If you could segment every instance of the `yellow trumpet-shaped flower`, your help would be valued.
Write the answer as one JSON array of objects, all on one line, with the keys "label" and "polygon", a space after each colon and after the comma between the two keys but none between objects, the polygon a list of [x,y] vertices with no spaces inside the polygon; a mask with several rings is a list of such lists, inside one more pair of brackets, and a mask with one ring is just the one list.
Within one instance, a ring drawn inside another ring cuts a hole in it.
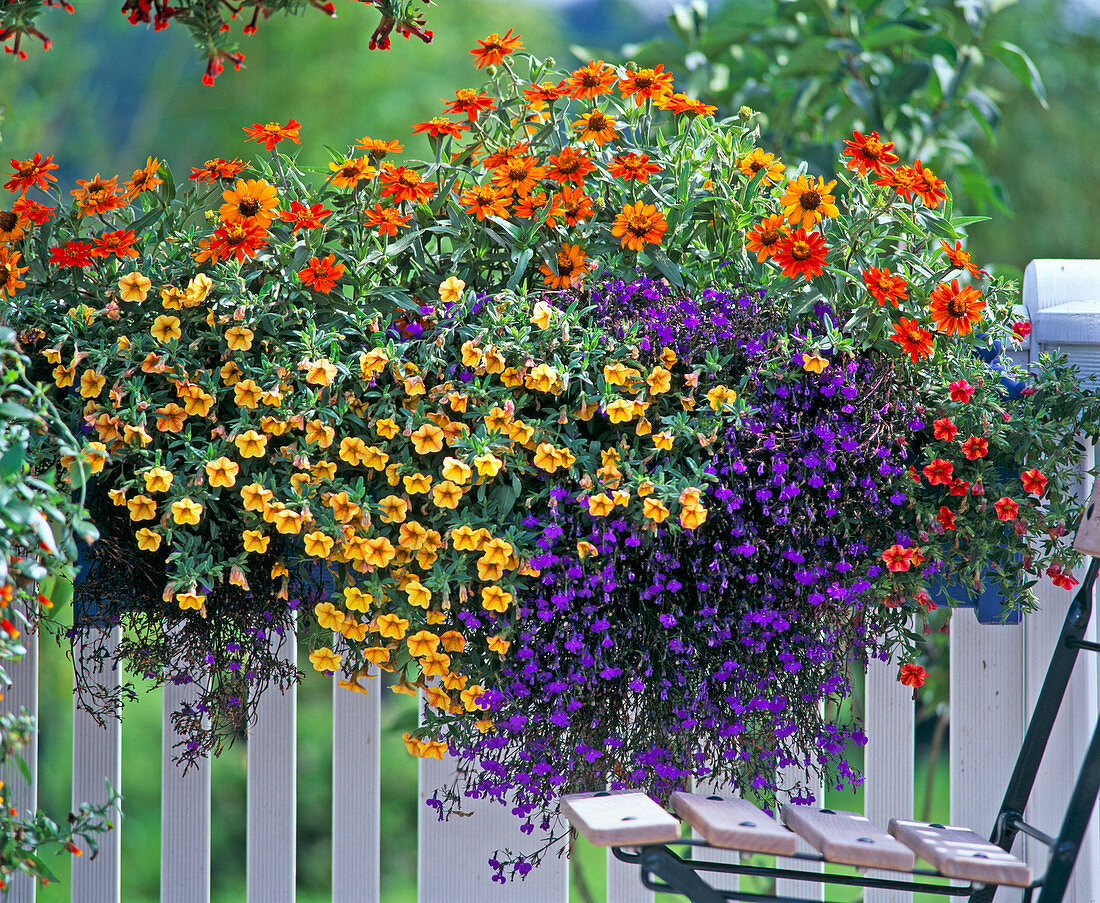
[{"label": "yellow trumpet-shaped flower", "polygon": [[646,378],[646,382],[650,389],[650,394],[662,394],[671,390],[671,372],[663,367],[655,367]]},{"label": "yellow trumpet-shaped flower", "polygon": [[241,488],[240,492],[245,510],[262,512],[273,497],[273,490],[265,489],[259,482],[254,482]]},{"label": "yellow trumpet-shaped flower", "polygon": [[390,613],[381,616],[376,619],[376,630],[383,638],[400,640],[404,638],[409,626],[409,621],[395,614]]},{"label": "yellow trumpet-shaped flower", "polygon": [[437,426],[427,422],[413,432],[410,437],[416,454],[423,455],[441,451],[443,446],[443,431]]},{"label": "yellow trumpet-shaped flower", "polygon": [[147,492],[154,493],[167,492],[172,483],[174,478],[172,473],[163,467],[156,466],[147,471],[143,475]]},{"label": "yellow trumpet-shaped flower", "polygon": [[314,612],[319,625],[323,629],[333,631],[339,631],[344,623],[345,613],[338,609],[330,602],[322,602],[315,605]]},{"label": "yellow trumpet-shaped flower", "polygon": [[251,349],[254,338],[254,331],[244,326],[234,326],[225,331],[225,337],[230,351],[247,351]]},{"label": "yellow trumpet-shaped flower", "polygon": [[415,578],[404,587],[410,604],[427,609],[431,601],[432,596],[431,591]]},{"label": "yellow trumpet-shaped flower", "polygon": [[443,652],[434,651],[422,657],[420,663],[421,671],[425,677],[429,678],[434,677],[445,678],[449,673],[449,669],[451,662],[450,656]]},{"label": "yellow trumpet-shaped flower", "polygon": [[551,326],[552,309],[550,305],[545,301],[538,301],[534,307],[529,322],[543,330],[547,329]]},{"label": "yellow trumpet-shaped flower", "polygon": [[368,565],[378,568],[383,568],[389,565],[396,553],[394,546],[386,537],[378,537],[366,540],[367,554],[365,561]]},{"label": "yellow trumpet-shaped flower", "polygon": [[252,410],[257,408],[264,394],[264,390],[253,379],[249,378],[237,382],[234,386],[234,401],[239,406]]},{"label": "yellow trumpet-shaped flower", "polygon": [[162,536],[149,528],[141,528],[136,533],[139,551],[156,551],[160,548],[162,541]]},{"label": "yellow trumpet-shaped flower", "polygon": [[144,495],[137,495],[128,500],[127,506],[130,512],[130,519],[133,521],[152,520],[156,518],[156,502],[151,498]]},{"label": "yellow trumpet-shaped flower", "polygon": [[408,502],[404,499],[395,495],[389,495],[379,501],[378,504],[380,519],[385,523],[402,523],[406,518],[409,507]]},{"label": "yellow trumpet-shaped flower", "polygon": [[502,613],[506,612],[513,600],[513,595],[505,591],[499,586],[489,586],[482,589],[482,606],[487,610]]},{"label": "yellow trumpet-shaped flower", "polygon": [[133,271],[121,277],[118,282],[119,296],[123,302],[140,303],[145,301],[151,288],[152,282],[140,272]]},{"label": "yellow trumpet-shaped flower", "polygon": [[175,522],[180,525],[197,525],[203,513],[203,505],[189,498],[184,498],[171,504],[171,512]]},{"label": "yellow trumpet-shaped flower", "polygon": [[664,522],[670,514],[669,509],[660,500],[652,498],[645,498],[643,501],[643,515],[647,518],[659,524]]},{"label": "yellow trumpet-shaped flower", "polygon": [[474,458],[474,464],[477,469],[479,477],[490,479],[498,475],[504,465],[503,460],[490,453],[485,453]]},{"label": "yellow trumpet-shaped flower", "polygon": [[406,523],[402,523],[400,527],[399,546],[414,551],[419,551],[424,548],[429,532],[423,525],[416,521],[410,521]]},{"label": "yellow trumpet-shaped flower", "polygon": [[375,425],[376,432],[383,438],[388,440],[394,438],[399,431],[399,425],[392,419],[386,418],[378,421]]},{"label": "yellow trumpet-shaped flower", "polygon": [[345,607],[352,611],[364,613],[368,612],[374,601],[373,597],[370,593],[366,593],[354,586],[344,587],[343,594]]},{"label": "yellow trumpet-shaped flower", "polygon": [[686,529],[696,529],[706,520],[708,513],[708,509],[700,506],[694,506],[692,507],[686,507],[681,510],[679,518],[681,525]]},{"label": "yellow trumpet-shaped flower", "polygon": [[266,435],[250,429],[238,436],[234,441],[242,458],[259,458],[265,456],[268,439]]},{"label": "yellow trumpet-shaped flower", "polygon": [[241,466],[227,457],[223,456],[205,464],[205,469],[210,486],[230,488],[234,486]]},{"label": "yellow trumpet-shaped flower", "polygon": [[182,334],[180,326],[181,322],[179,318],[171,315],[160,315],[155,319],[150,331],[151,336],[159,342],[163,343],[178,340]]},{"label": "yellow trumpet-shaped flower", "polygon": [[266,536],[259,530],[245,530],[243,533],[244,548],[247,553],[255,553],[262,554],[266,552],[270,541],[270,537]]},{"label": "yellow trumpet-shaped flower", "polygon": [[342,654],[334,653],[332,649],[326,646],[309,653],[309,659],[314,668],[320,672],[334,672],[339,669],[342,659]]},{"label": "yellow trumpet-shaped flower", "polygon": [[204,594],[199,594],[193,591],[177,593],[175,598],[181,609],[186,610],[200,610],[204,609],[206,597]]},{"label": "yellow trumpet-shaped flower", "polygon": [[437,507],[453,509],[457,507],[463,495],[463,490],[457,485],[450,481],[444,481],[436,486],[432,491],[432,498],[434,503]]},{"label": "yellow trumpet-shaped flower", "polygon": [[309,444],[316,444],[323,449],[330,447],[334,439],[335,431],[333,427],[326,425],[317,419],[312,419],[306,423],[305,432],[305,441]]},{"label": "yellow trumpet-shaped flower", "polygon": [[323,532],[318,530],[307,534],[303,537],[305,551],[307,555],[320,558],[327,558],[331,551],[335,541],[334,539]]},{"label": "yellow trumpet-shaped flower", "polygon": [[101,394],[106,382],[106,378],[103,374],[90,370],[86,370],[82,375],[80,382],[80,393],[82,397],[89,398],[96,398]]},{"label": "yellow trumpet-shaped flower", "polygon": [[611,513],[614,507],[614,502],[609,496],[604,493],[598,493],[589,497],[587,502],[590,515],[594,517],[604,517]]},{"label": "yellow trumpet-shaped flower", "polygon": [[414,657],[420,657],[435,652],[440,644],[440,638],[435,634],[426,630],[422,630],[408,637],[406,641],[410,654]]},{"label": "yellow trumpet-shaped flower", "polygon": [[463,635],[459,632],[455,630],[449,630],[440,636],[441,643],[445,651],[451,653],[460,653],[464,651],[466,647],[466,641]]}]

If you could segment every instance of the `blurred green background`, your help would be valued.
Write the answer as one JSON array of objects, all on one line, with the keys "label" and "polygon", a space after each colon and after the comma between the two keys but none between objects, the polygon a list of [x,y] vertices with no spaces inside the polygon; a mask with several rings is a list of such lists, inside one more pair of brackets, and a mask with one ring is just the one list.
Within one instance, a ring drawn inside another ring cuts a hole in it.
[{"label": "blurred green background", "polygon": [[[515,27],[531,50],[573,68],[575,44],[609,56],[625,44],[667,39],[668,66],[677,73],[698,74],[707,61],[675,42],[665,20],[671,8],[659,2],[596,1],[562,4],[445,0],[428,14],[436,39],[432,47],[396,39],[390,52],[368,52],[367,42],[378,16],[362,4],[341,3],[336,22],[314,13],[289,22],[275,17],[244,43],[247,69],[226,72],[211,89],[200,84],[203,64],[181,28],[155,33],[127,25],[116,4],[88,1],[71,16],[51,9],[39,23],[55,41],[52,52],[33,51],[28,61],[0,60],[1,158],[54,153],[65,188],[95,172],[126,177],[152,154],[168,162],[179,177],[209,158],[263,153],[256,144],[245,144],[242,125],[294,118],[302,123],[302,160],[318,166],[362,136],[402,140],[413,157],[427,153],[427,142],[411,135],[411,125],[438,113],[441,99],[481,81],[468,52],[478,37]],[[966,136],[1010,210],[990,209],[991,221],[972,227],[970,247],[979,261],[1018,271],[1035,257],[1100,257],[1100,153],[1100,1],[1037,0],[1013,6],[1003,0],[932,0],[932,8],[1005,7],[994,20],[997,39],[1016,43],[1031,55],[1047,87],[1047,109],[1003,66],[984,69],[987,90],[1000,108],[999,130]],[[160,695],[153,691],[125,711],[124,756],[124,901],[142,903],[158,898]],[[314,738],[331,735],[330,684],[310,670],[301,687],[299,769],[299,901],[328,900],[331,749]],[[383,761],[383,892],[386,903],[415,901],[416,762],[404,753],[399,733],[416,722],[412,699],[385,693],[386,745]],[[69,809],[70,669],[59,649],[48,639],[43,642],[40,788],[45,809],[61,816]],[[214,857],[215,900],[225,903],[244,899],[245,747],[239,743],[214,763],[214,849],[233,853]],[[946,655],[942,635],[934,635],[926,667],[931,671],[918,708],[918,817],[946,818],[946,756],[935,751],[946,749]],[[603,853],[582,846],[572,884],[575,903],[602,900]],[[848,8],[838,0],[752,0],[752,7],[780,8],[798,18],[843,15]],[[69,899],[65,881],[42,892],[45,903]],[[915,6],[908,0],[886,0],[885,14]],[[860,800],[830,796],[837,808],[858,808]],[[67,875],[67,857],[58,857],[60,877]]]}]

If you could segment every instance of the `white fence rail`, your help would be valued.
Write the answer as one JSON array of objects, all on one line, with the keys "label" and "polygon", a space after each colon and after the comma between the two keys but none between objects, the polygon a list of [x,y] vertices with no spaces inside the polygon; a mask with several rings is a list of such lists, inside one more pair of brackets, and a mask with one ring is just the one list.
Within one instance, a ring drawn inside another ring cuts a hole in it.
[{"label": "white fence rail", "polygon": [[[951,821],[985,833],[991,828],[1071,594],[1048,586],[1040,590],[1043,609],[1017,626],[984,626],[966,611],[953,618],[950,637],[952,714],[950,739]],[[568,862],[552,857],[522,882],[492,884],[484,861],[492,850],[525,840],[508,810],[493,805],[468,818],[442,824],[421,804],[448,775],[449,763],[423,760],[419,772],[418,886],[420,903],[567,903]],[[379,899],[380,849],[380,688],[368,695],[349,693],[334,686],[333,709],[334,786],[341,787],[353,770],[355,792],[334,792],[332,810],[332,898],[335,903],[372,903]],[[272,692],[264,700],[248,747],[247,903],[291,903],[295,898],[296,692]],[[210,840],[211,784],[209,763],[184,775],[170,762],[175,737],[167,717],[186,698],[187,687],[165,688],[162,764],[161,902],[208,903],[210,896]],[[909,690],[896,682],[896,670],[874,662],[867,676],[865,814],[882,827],[889,818],[914,816],[914,708]],[[1033,793],[1028,821],[1054,834],[1095,721],[1099,686],[1094,656],[1082,656]],[[1024,299],[1034,327],[1029,354],[1067,338],[1056,312],[1066,310],[1079,319],[1090,300],[1100,362],[1100,263],[1038,260],[1028,268]],[[104,778],[126,793],[120,758],[122,723],[110,722],[105,729],[74,707],[73,738],[73,803],[102,798]],[[74,859],[71,887],[72,903],[121,903],[120,880],[127,859],[124,822],[104,839],[100,856]],[[1094,817],[1066,899],[1072,903],[1094,903],[1100,893],[1100,837]],[[14,688],[2,702],[6,708],[37,711],[37,640],[31,636],[29,655],[14,669]],[[654,899],[640,884],[638,873],[608,855],[607,903],[641,903]],[[12,903],[34,903],[36,888],[23,876],[12,883]],[[865,903],[911,903],[911,894],[870,889]],[[12,781],[12,805],[31,805],[36,790]],[[1027,857],[1041,874],[1046,850],[1033,842],[1026,845]],[[782,882],[779,892],[821,894],[817,885]],[[1092,347],[1080,338],[1072,350],[1082,364],[1089,364]],[[32,776],[36,773],[36,752],[29,753]],[[1091,335],[1083,326],[1073,336]]]}]

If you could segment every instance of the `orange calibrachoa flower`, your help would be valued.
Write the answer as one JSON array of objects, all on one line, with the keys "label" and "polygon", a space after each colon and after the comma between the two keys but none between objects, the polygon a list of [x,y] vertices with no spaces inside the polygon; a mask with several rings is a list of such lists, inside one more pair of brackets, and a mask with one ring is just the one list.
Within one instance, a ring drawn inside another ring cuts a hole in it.
[{"label": "orange calibrachoa flower", "polygon": [[414,203],[423,203],[432,198],[438,188],[437,182],[423,181],[416,171],[403,166],[394,166],[390,164],[383,164],[383,168],[378,177],[379,183],[383,186],[380,193],[382,198],[391,198],[393,203],[408,201]]},{"label": "orange calibrachoa flower", "polygon": [[299,133],[300,123],[292,119],[284,126],[276,122],[269,122],[265,124],[257,123],[251,126],[242,127],[249,136],[248,140],[253,140],[261,144],[269,151],[273,151],[276,145],[286,138],[300,145]]},{"label": "orange calibrachoa flower", "polygon": [[888,338],[899,343],[903,352],[910,355],[911,360],[915,363],[921,359],[931,357],[933,348],[933,335],[921,327],[917,321],[913,319],[902,317],[898,323],[893,324],[894,333]]},{"label": "orange calibrachoa flower", "polygon": [[582,100],[589,100],[606,93],[611,93],[616,82],[617,76],[614,68],[606,64],[601,60],[591,60],[586,65],[575,70],[565,82],[569,88],[572,97]]},{"label": "orange calibrachoa flower", "polygon": [[550,287],[563,290],[581,285],[587,272],[591,267],[586,261],[583,250],[577,245],[565,244],[556,252],[556,265],[553,269],[545,263],[540,264],[539,269],[544,278],[544,282]]},{"label": "orange calibrachoa flower", "polygon": [[502,36],[494,32],[484,39],[478,39],[477,43],[481,46],[470,51],[477,59],[476,68],[480,70],[487,66],[498,65],[502,62],[504,57],[523,47],[520,35],[513,35],[511,28]]},{"label": "orange calibrachoa flower", "polygon": [[882,141],[876,130],[865,136],[858,131],[854,131],[852,140],[846,141],[842,156],[850,158],[844,161],[846,169],[855,171],[862,176],[870,170],[882,175],[889,167],[898,162],[899,158],[893,153],[894,143]]},{"label": "orange calibrachoa flower", "polygon": [[931,293],[929,308],[937,330],[948,335],[957,334],[961,336],[970,334],[975,323],[982,319],[982,313],[986,306],[980,292],[969,286],[961,288],[957,279],[941,284]]},{"label": "orange calibrachoa flower", "polygon": [[468,88],[455,91],[455,100],[447,102],[445,112],[454,115],[466,115],[469,122],[475,122],[481,113],[495,109],[495,100],[490,96]]},{"label": "orange calibrachoa flower", "polygon": [[924,669],[916,664],[908,663],[900,665],[898,678],[899,682],[906,686],[917,688],[924,685],[926,678],[926,673]]},{"label": "orange calibrachoa flower", "polygon": [[612,228],[612,235],[621,239],[621,246],[636,251],[642,251],[647,243],[660,244],[663,236],[667,229],[667,223],[662,212],[653,205],[640,202],[624,204],[622,211],[617,215]]},{"label": "orange calibrachoa flower", "polygon": [[784,275],[790,278],[802,277],[808,279],[816,278],[823,272],[828,249],[822,236],[816,232],[808,232],[800,227],[788,235],[780,242],[774,255],[774,260],[782,269]]},{"label": "orange calibrachoa flower", "polygon": [[790,230],[786,223],[786,218],[781,215],[774,215],[765,218],[746,232],[746,248],[749,252],[756,253],[758,262],[762,262],[776,254],[784,238],[789,234]]},{"label": "orange calibrachoa flower", "polygon": [[813,177],[801,175],[787,183],[780,201],[785,216],[791,224],[808,231],[825,217],[837,217],[839,213],[834,196],[829,193],[836,184],[836,179],[826,183],[822,177],[818,177],[815,184]]},{"label": "orange calibrachoa flower", "polygon": [[59,169],[59,165],[52,162],[53,154],[43,158],[42,154],[36,152],[33,156],[24,160],[11,159],[12,173],[11,178],[4,184],[4,188],[13,193],[23,194],[33,188],[43,191],[48,191],[50,182],[56,182],[57,178],[51,174],[53,170]]},{"label": "orange calibrachoa flower", "polygon": [[380,204],[376,203],[373,208],[367,208],[364,225],[377,229],[378,235],[396,236],[398,228],[407,228],[412,214],[404,215],[396,208],[385,208]]},{"label": "orange calibrachoa flower", "polygon": [[583,141],[592,140],[599,147],[616,139],[616,121],[597,108],[583,114],[580,119],[573,123],[573,130],[580,133],[577,139]]},{"label": "orange calibrachoa flower", "polygon": [[863,270],[862,275],[865,285],[881,307],[889,301],[896,309],[899,305],[899,301],[907,299],[907,283],[903,276],[893,274],[889,268],[882,268],[870,267]]},{"label": "orange calibrachoa flower", "polygon": [[306,267],[298,272],[298,276],[304,285],[327,295],[346,272],[343,263],[337,263],[332,253],[321,259],[312,256]]},{"label": "orange calibrachoa flower", "polygon": [[659,64],[653,68],[642,68],[635,71],[627,71],[625,75],[619,79],[618,85],[623,98],[633,98],[636,105],[640,107],[648,100],[661,97],[672,92],[673,78],[672,73],[664,71],[663,65]]},{"label": "orange calibrachoa flower", "polygon": [[509,216],[507,208],[511,203],[511,198],[491,185],[476,185],[472,188],[463,191],[458,202],[465,207],[467,213],[475,215],[480,222],[489,216],[495,216],[505,219]]}]

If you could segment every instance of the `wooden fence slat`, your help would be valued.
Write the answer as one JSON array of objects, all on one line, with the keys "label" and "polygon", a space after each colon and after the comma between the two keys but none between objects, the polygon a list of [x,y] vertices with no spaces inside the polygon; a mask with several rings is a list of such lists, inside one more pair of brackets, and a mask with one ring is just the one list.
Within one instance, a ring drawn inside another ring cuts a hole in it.
[{"label": "wooden fence slat", "polygon": [[[332,895],[333,903],[378,903],[380,891],[380,813],[381,709],[382,681],[377,678],[363,681],[369,692],[365,694],[350,692],[333,682],[333,730]],[[341,790],[352,776],[353,788],[350,792]]]},{"label": "wooden fence slat", "polygon": [[174,745],[179,739],[170,720],[171,714],[185,702],[195,700],[195,688],[191,685],[178,686],[170,684],[163,689],[162,736],[162,775],[160,897],[161,903],[210,903],[210,761],[205,757],[185,772],[173,761]]},{"label": "wooden fence slat", "polygon": [[[5,669],[13,684],[0,688],[4,698],[0,704],[4,711],[16,714],[22,709],[37,722],[38,712],[39,657],[38,653],[39,639],[37,631],[24,630],[19,640],[27,651],[25,656],[18,662],[5,662]],[[29,743],[21,752],[30,772],[30,782],[26,780],[17,768],[12,767],[3,774],[4,786],[2,793],[5,805],[17,808],[22,812],[33,811],[37,808],[38,733],[36,728]],[[9,880],[10,890],[7,899],[8,903],[34,903],[36,892],[35,880],[22,873],[14,873]]]},{"label": "wooden fence slat", "polygon": [[[824,886],[820,882],[785,879],[776,879],[776,896],[801,897],[807,899],[823,900],[824,896]],[[808,789],[815,795],[816,805],[824,805],[824,785],[813,780],[807,770],[796,766],[789,766],[781,770],[780,783],[790,785],[795,782],[800,782],[804,790]],[[823,863],[803,862],[797,867],[812,872],[823,872]],[[810,853],[818,852],[800,836],[797,841],[799,852]],[[779,797],[779,803],[785,803],[790,795],[782,792]],[[780,860],[780,866],[785,862]]]},{"label": "wooden fence slat", "polygon": [[449,756],[443,760],[421,759],[419,764],[418,857],[418,903],[451,903],[480,900],[490,903],[568,903],[568,860],[553,853],[523,879],[517,879],[495,885],[487,859],[497,849],[527,850],[536,848],[537,837],[520,833],[520,821],[511,813],[511,807],[483,802],[466,802],[465,808],[473,813],[470,817],[440,822],[425,804],[436,788],[448,784],[456,773],[455,761]]},{"label": "wooden fence slat", "polygon": [[[865,682],[865,721],[868,740],[865,750],[864,814],[879,830],[885,830],[891,818],[911,819],[914,811],[914,746],[915,706],[910,688],[901,685],[897,680],[897,664],[888,664],[873,658],[869,663]],[[868,888],[864,893],[864,903],[912,903],[912,892]],[[869,870],[868,874],[882,878],[892,874],[881,870]]]},{"label": "wooden fence slat", "polygon": [[[107,717],[102,727],[74,699],[72,742],[72,805],[74,810],[84,802],[97,804],[106,798],[107,782],[117,791],[122,792],[121,753],[122,724],[120,719]],[[121,814],[116,809],[111,819],[114,829],[99,836],[99,853],[94,859],[87,855],[73,858],[71,877],[71,903],[82,903],[93,900],[99,903],[118,903],[121,899]],[[106,645],[108,656],[100,666],[97,681],[108,690],[117,690],[120,684],[120,673],[117,668],[104,669],[103,664],[110,664],[111,657],[121,641],[121,626],[110,627]],[[80,639],[75,654],[80,655]]]},{"label": "wooden fence slat", "polygon": [[[294,903],[296,879],[296,758],[297,684],[293,684],[284,694],[276,687],[268,687],[258,702],[256,723],[250,730],[247,747],[247,836],[246,895],[248,903]],[[272,647],[281,645],[279,657],[292,662],[297,662],[297,642],[294,632],[284,637],[272,635]]]}]

